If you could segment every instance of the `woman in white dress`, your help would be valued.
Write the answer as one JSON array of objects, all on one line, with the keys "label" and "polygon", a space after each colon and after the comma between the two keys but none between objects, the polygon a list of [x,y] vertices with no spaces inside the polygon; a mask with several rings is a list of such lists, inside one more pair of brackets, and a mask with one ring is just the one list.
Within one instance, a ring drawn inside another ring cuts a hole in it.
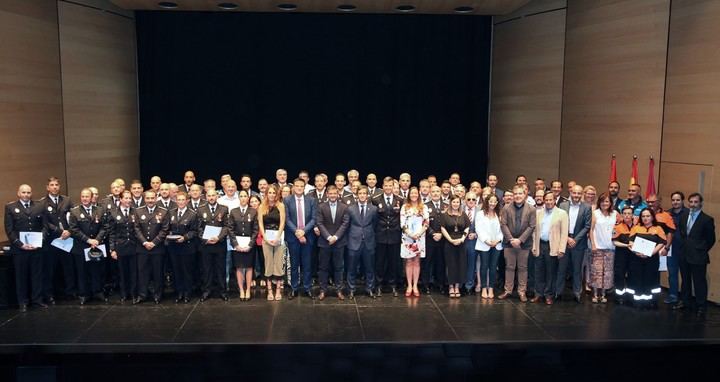
[{"label": "woman in white dress", "polygon": [[409,191],[408,196],[400,212],[400,224],[402,231],[401,257],[405,260],[405,270],[407,282],[406,297],[414,296],[419,298],[420,294],[418,287],[418,283],[420,272],[420,259],[425,257],[425,232],[429,224],[429,210],[421,201],[418,189],[413,186]]}]

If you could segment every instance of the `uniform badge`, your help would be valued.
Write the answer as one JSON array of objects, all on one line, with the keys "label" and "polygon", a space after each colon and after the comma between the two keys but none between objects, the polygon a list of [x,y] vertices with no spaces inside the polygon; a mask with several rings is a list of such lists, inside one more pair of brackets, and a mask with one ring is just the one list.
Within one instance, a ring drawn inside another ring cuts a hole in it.
[{"label": "uniform badge", "polygon": [[112,208],[112,204],[108,204],[107,207],[108,210]]},{"label": "uniform badge", "polygon": [[119,221],[121,220],[121,216],[119,214],[116,219]]},{"label": "uniform badge", "polygon": [[175,221],[175,216],[174,215],[171,217],[171,221]]},{"label": "uniform badge", "polygon": [[141,220],[145,220],[146,218],[145,214],[144,216],[143,214],[141,217]]},{"label": "uniform badge", "polygon": [[348,199],[347,204],[350,205],[351,203],[350,199],[349,201]]},{"label": "uniform badge", "polygon": [[378,207],[378,209],[382,209],[383,204],[379,204]]},{"label": "uniform badge", "polygon": [[20,213],[20,210],[17,208],[15,208],[14,212],[16,213]]},{"label": "uniform badge", "polygon": [[249,214],[247,218],[248,223],[251,222],[251,218]]},{"label": "uniform badge", "polygon": [[80,216],[81,219],[84,219],[85,217],[85,215],[81,213]]},{"label": "uniform badge", "polygon": [[203,213],[203,218],[206,219],[207,219],[207,213]]},{"label": "uniform badge", "polygon": [[48,206],[48,208],[47,208],[49,212],[52,212],[53,209],[52,206]]}]

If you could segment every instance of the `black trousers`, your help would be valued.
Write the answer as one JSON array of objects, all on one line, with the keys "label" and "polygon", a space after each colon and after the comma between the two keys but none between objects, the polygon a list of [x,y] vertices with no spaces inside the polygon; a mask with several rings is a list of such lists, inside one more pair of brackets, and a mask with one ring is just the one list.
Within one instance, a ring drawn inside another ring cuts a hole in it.
[{"label": "black trousers", "polygon": [[376,285],[380,287],[384,284],[394,287],[397,286],[400,279],[399,274],[401,258],[400,257],[400,243],[394,244],[390,244],[376,243],[375,260],[375,276],[377,281]]},{"label": "black trousers", "polygon": [[320,287],[322,291],[326,292],[328,288],[328,284],[330,265],[332,263],[334,284],[337,291],[341,290],[343,286],[344,258],[345,247],[330,246],[326,248],[319,248],[319,255],[318,259],[319,263],[318,272]]},{"label": "black trousers", "polygon": [[50,246],[43,255],[43,297],[48,298],[57,296],[55,281],[58,270],[62,270],[64,293],[67,296],[77,295],[77,281],[74,262],[72,254],[61,250],[58,248]]},{"label": "black trousers", "polygon": [[98,261],[86,261],[84,253],[75,253],[73,255],[75,262],[75,271],[77,278],[78,295],[82,297],[91,297],[102,292],[104,283],[106,261],[105,257]]},{"label": "black trousers", "polygon": [[535,283],[534,290],[537,296],[544,297],[551,297],[554,295],[556,288],[556,282],[557,270],[559,263],[558,257],[550,256],[550,248],[549,243],[540,241],[540,255],[537,257],[531,255],[534,259],[534,279]]},{"label": "black trousers", "polygon": [[633,297],[634,301],[651,301],[654,297],[659,295],[660,291],[659,262],[659,255],[655,255],[651,257],[640,257],[634,254],[630,263],[630,278],[628,283],[630,288],[635,292]]},{"label": "black trousers", "polygon": [[430,237],[426,237],[426,257],[421,259],[421,271],[420,275],[422,284],[427,287],[432,283],[437,287],[443,288],[447,284],[447,278],[445,265],[445,261],[443,253],[443,240],[436,242]]},{"label": "black trousers", "polygon": [[630,273],[630,263],[636,255],[625,248],[617,248],[615,254],[613,270],[614,274],[614,284],[617,297],[621,297],[629,293],[626,288],[630,287],[628,282],[631,278]]},{"label": "black trousers", "polygon": [[203,279],[202,289],[203,293],[208,294],[213,291],[213,286],[219,293],[225,293],[226,288],[225,267],[226,255],[225,250],[221,252],[202,252],[201,255],[203,266]]},{"label": "black trousers", "polygon": [[151,254],[141,252],[137,254],[138,282],[138,296],[142,298],[148,297],[148,292],[151,284],[153,286],[154,298],[161,298],[162,296],[164,285],[164,269],[163,269],[165,254],[161,253]]},{"label": "black trousers", "polygon": [[689,301],[694,288],[694,290],[696,305],[698,308],[707,306],[706,305],[708,291],[707,276],[707,264],[689,264],[684,258],[680,258],[680,269],[682,281],[682,285],[680,295],[681,300],[685,305],[689,305]]},{"label": "black trousers", "polygon": [[118,270],[120,295],[125,298],[132,297],[136,297],[138,293],[138,264],[137,260],[138,256],[134,253],[129,254],[119,255],[116,263]]},{"label": "black trousers", "polygon": [[18,304],[42,303],[43,275],[42,269],[43,265],[43,253],[41,249],[32,251],[19,250],[14,253],[12,258],[15,272],[16,286],[16,291]]},{"label": "black trousers", "polygon": [[170,261],[172,265],[174,280],[175,292],[188,295],[192,292],[193,282],[193,271],[194,253],[189,253],[182,251],[175,250],[170,246],[168,250],[170,254]]}]

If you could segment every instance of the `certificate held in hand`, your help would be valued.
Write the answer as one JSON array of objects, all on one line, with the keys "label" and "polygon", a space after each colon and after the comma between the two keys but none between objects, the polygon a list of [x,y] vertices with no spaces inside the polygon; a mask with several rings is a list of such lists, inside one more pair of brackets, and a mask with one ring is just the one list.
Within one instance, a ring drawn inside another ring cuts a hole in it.
[{"label": "certificate held in hand", "polygon": [[203,232],[202,239],[204,240],[208,240],[214,237],[219,237],[222,229],[222,227],[219,227],[207,225],[204,230]]},{"label": "certificate held in hand", "polygon": [[647,257],[651,257],[655,248],[656,243],[641,237],[636,237],[633,243],[631,250],[634,252],[639,253]]},{"label": "certificate held in hand", "polygon": [[26,232],[24,231],[19,233],[19,238],[22,242],[24,244],[30,245],[34,247],[38,248],[42,247],[43,243],[43,236],[42,232]]}]

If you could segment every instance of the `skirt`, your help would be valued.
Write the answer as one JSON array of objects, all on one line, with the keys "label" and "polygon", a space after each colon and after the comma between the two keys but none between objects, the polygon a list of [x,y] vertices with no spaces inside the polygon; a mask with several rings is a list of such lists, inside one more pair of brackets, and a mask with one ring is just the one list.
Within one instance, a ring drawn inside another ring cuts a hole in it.
[{"label": "skirt", "polygon": [[253,268],[254,266],[255,251],[256,250],[252,249],[248,252],[244,252],[232,251],[233,266],[237,268]]}]

